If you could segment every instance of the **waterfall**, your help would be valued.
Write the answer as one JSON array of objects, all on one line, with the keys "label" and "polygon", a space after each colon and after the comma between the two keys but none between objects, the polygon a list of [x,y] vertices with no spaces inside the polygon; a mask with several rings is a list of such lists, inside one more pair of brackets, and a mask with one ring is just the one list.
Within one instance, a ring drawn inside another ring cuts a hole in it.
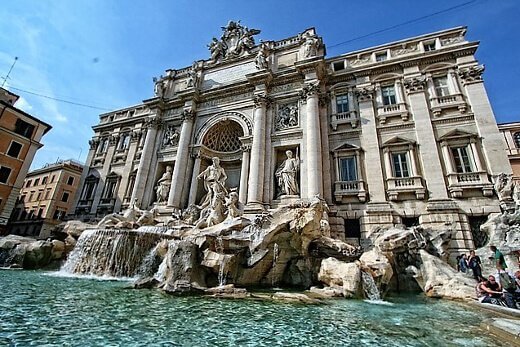
[{"label": "waterfall", "polygon": [[74,274],[90,275],[110,277],[132,277],[137,275],[144,260],[150,252],[160,241],[168,236],[155,233],[138,232],[130,230],[104,229],[85,230],[78,240],[76,247],[72,251],[62,269],[62,271]]},{"label": "waterfall", "polygon": [[380,293],[371,274],[365,271],[361,271],[362,278],[363,290],[368,300],[374,301],[375,300],[381,300]]},{"label": "waterfall", "polygon": [[278,261],[279,255],[279,247],[277,243],[274,243],[273,250],[273,254],[272,273],[272,286],[273,288],[276,287],[276,275],[277,277],[276,270],[276,266]]},{"label": "waterfall", "polygon": [[226,265],[227,261],[227,257],[224,255],[222,255],[222,260],[220,263],[218,277],[219,286],[224,286],[226,283],[227,272],[225,270]]}]

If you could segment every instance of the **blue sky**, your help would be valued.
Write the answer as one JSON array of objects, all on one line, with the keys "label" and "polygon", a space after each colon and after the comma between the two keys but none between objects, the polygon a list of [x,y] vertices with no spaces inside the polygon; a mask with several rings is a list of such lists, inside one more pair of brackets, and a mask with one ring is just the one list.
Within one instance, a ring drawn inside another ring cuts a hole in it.
[{"label": "blue sky", "polygon": [[[206,46],[229,20],[240,20],[249,27],[262,30],[257,39],[276,40],[294,35],[313,26],[329,47],[336,44],[464,3],[470,0],[405,1],[391,0],[369,1],[291,1],[269,0],[258,1],[114,0],[45,0],[5,0],[0,8],[0,76],[5,76],[15,57],[19,58],[7,82],[9,89],[22,96],[17,106],[52,125],[53,129],[43,139],[44,147],[37,152],[32,169],[57,160],[70,158],[84,160],[88,151],[88,140],[94,135],[90,127],[98,123],[98,115],[103,112],[136,104],[154,95],[152,77],[163,74],[165,69],[189,66],[194,60],[210,58]],[[476,0],[461,8],[346,44],[326,49],[328,57],[392,41],[461,25],[468,26],[468,39],[482,42],[476,57],[487,66],[484,79],[498,122],[520,121],[518,102],[520,93],[519,34],[520,0]],[[18,89],[95,107],[81,107],[23,92]]]}]

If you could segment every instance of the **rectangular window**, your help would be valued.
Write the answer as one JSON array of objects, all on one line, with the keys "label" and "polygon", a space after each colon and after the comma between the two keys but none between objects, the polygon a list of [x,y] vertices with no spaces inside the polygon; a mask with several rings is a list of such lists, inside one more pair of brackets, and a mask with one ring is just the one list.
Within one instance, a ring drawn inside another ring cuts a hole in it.
[{"label": "rectangular window", "polygon": [[40,181],[39,177],[38,179],[37,177],[34,182],[34,186],[38,186]]},{"label": "rectangular window", "polygon": [[394,177],[401,178],[406,177],[410,177],[410,176],[407,159],[407,152],[402,152],[400,153],[392,153],[393,168],[394,172]]},{"label": "rectangular window", "polygon": [[381,88],[383,101],[383,105],[394,105],[397,103],[396,99],[396,95],[394,86],[387,86]]},{"label": "rectangular window", "polygon": [[57,209],[54,211],[53,218],[53,219],[58,220],[62,220],[65,215],[65,211]]},{"label": "rectangular window", "polygon": [[128,148],[129,144],[130,138],[129,134],[123,134],[120,140],[118,149],[120,150],[124,150]]},{"label": "rectangular window", "polygon": [[29,196],[29,200],[27,201],[33,201],[33,199],[35,191],[31,191]]},{"label": "rectangular window", "polygon": [[40,201],[42,197],[43,190],[39,190],[38,194],[37,195],[36,201]]},{"label": "rectangular window", "polygon": [[48,200],[50,197],[51,189],[47,189],[45,195],[45,200]]},{"label": "rectangular window", "polygon": [[22,144],[18,143],[19,142],[12,141],[9,148],[7,152],[7,155],[12,157],[14,158],[18,158],[22,148]]},{"label": "rectangular window", "polygon": [[358,238],[358,240],[361,236],[361,227],[360,220],[358,219],[345,219],[344,221],[345,233],[345,237],[348,238]]},{"label": "rectangular window", "polygon": [[67,185],[73,185],[74,181],[74,177],[73,176],[69,176],[67,180]]},{"label": "rectangular window", "polygon": [[30,139],[31,138],[35,128],[34,125],[32,125],[20,119],[16,119],[15,127],[14,132],[20,135]]},{"label": "rectangular window", "polygon": [[474,172],[474,171],[469,155],[467,145],[462,147],[452,147],[451,149],[455,165],[456,173],[465,173]]},{"label": "rectangular window", "polygon": [[450,95],[450,94],[447,82],[447,76],[442,76],[444,77],[439,77],[433,78],[433,82],[435,89],[435,93],[437,97],[441,97]]},{"label": "rectangular window", "polygon": [[339,62],[334,62],[333,65],[333,70],[335,71],[339,71],[345,69],[344,62],[345,61],[341,61]]},{"label": "rectangular window", "polygon": [[348,96],[347,94],[344,94],[336,96],[336,109],[337,113],[342,113],[347,112],[349,111]]},{"label": "rectangular window", "polygon": [[52,175],[51,178],[50,183],[53,183],[55,180],[55,175]]},{"label": "rectangular window", "polygon": [[384,53],[380,53],[376,54],[376,56],[375,57],[377,62],[386,61],[387,59],[387,54],[386,52]]},{"label": "rectangular window", "polygon": [[44,211],[44,206],[42,209],[41,207],[38,211],[37,218],[42,218]]},{"label": "rectangular window", "polygon": [[19,202],[22,203],[25,201],[26,197],[26,195],[21,195],[19,198]]},{"label": "rectangular window", "polygon": [[92,200],[94,197],[94,193],[96,185],[96,182],[94,181],[89,181],[85,183],[84,189],[83,200]]},{"label": "rectangular window", "polygon": [[436,49],[435,45],[435,41],[431,41],[433,42],[424,43],[424,45],[423,43],[424,49],[426,52],[430,51],[434,51]]},{"label": "rectangular window", "polygon": [[61,200],[63,202],[67,202],[69,198],[69,193],[67,192],[63,192],[63,194]]},{"label": "rectangular window", "polygon": [[103,198],[106,199],[110,199],[114,197],[115,189],[117,184],[117,180],[108,180],[105,187],[105,193],[104,191]]},{"label": "rectangular window", "polygon": [[48,179],[48,176],[46,176],[42,178],[42,184],[46,184]]},{"label": "rectangular window", "polygon": [[7,167],[2,167],[4,166],[0,167],[0,183],[7,184],[8,182],[9,177],[11,172],[11,169]]},{"label": "rectangular window", "polygon": [[340,180],[343,181],[357,181],[356,156],[354,156],[350,157],[340,158]]},{"label": "rectangular window", "polygon": [[28,180],[26,183],[25,187],[30,187],[31,186],[32,180]]}]

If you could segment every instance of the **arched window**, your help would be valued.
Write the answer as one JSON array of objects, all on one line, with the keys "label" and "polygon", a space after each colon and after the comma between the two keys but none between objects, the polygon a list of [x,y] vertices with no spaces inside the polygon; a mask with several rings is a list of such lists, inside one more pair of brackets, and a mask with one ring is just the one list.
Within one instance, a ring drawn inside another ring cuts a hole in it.
[{"label": "arched window", "polygon": [[520,132],[515,132],[513,136],[515,145],[518,148],[520,148]]}]

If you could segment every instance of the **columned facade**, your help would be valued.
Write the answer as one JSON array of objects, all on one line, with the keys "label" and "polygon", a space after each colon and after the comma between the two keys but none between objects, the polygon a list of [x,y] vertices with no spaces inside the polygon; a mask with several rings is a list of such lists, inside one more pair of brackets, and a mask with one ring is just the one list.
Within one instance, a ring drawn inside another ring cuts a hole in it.
[{"label": "columned facade", "polygon": [[[258,31],[230,21],[220,40],[212,42],[209,59],[196,61],[189,67],[167,70],[165,75],[155,80],[155,95],[139,105],[101,115],[92,140],[77,211],[89,211],[81,217],[94,219],[110,212],[120,212],[136,199],[142,208],[155,208],[164,219],[185,209],[201,205],[215,179],[227,193],[236,192],[247,213],[253,214],[296,203],[305,203],[317,196],[325,199],[330,209],[328,216],[333,236],[366,246],[367,236],[379,228],[400,224],[453,229],[452,254],[473,248],[472,234],[482,218],[501,211],[493,191],[494,175],[511,172],[504,136],[499,133],[483,83],[484,67],[473,57],[479,44],[465,39],[466,28],[449,29],[326,59],[324,42],[313,27],[287,39],[253,44]],[[377,60],[384,52],[385,60]]]}]

